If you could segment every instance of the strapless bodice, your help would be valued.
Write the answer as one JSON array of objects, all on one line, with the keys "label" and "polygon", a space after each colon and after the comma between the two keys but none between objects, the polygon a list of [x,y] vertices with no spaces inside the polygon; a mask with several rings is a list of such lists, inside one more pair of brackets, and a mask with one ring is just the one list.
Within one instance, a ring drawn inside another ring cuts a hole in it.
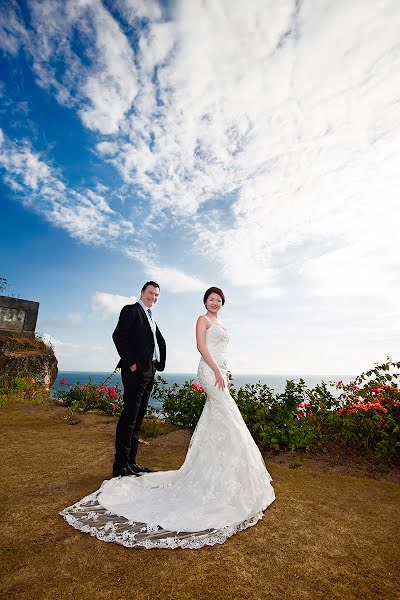
[{"label": "strapless bodice", "polygon": [[[220,325],[216,324],[212,324],[206,331],[206,346],[214,360],[222,370],[227,370],[227,351],[229,339],[229,334],[227,330]],[[199,368],[204,366],[211,370],[201,357]]]}]

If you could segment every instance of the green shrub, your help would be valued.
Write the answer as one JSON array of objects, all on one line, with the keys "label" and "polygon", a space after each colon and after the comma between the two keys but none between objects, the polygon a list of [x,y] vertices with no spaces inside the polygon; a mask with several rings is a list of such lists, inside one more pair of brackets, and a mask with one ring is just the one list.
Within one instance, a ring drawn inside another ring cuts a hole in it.
[{"label": "green shrub", "polygon": [[[363,373],[347,384],[341,382],[322,382],[310,390],[302,378],[298,382],[287,380],[283,393],[277,394],[266,385],[259,383],[246,385],[237,390],[231,385],[230,392],[256,442],[275,451],[285,450],[326,451],[333,446],[340,446],[369,456],[382,465],[400,465],[400,392],[398,385],[400,362],[393,362],[389,357],[387,362]],[[207,397],[201,386],[189,379],[181,387],[177,384],[170,386],[158,375],[155,380],[152,397],[162,403],[162,410],[148,406],[147,416],[161,415],[174,425],[186,426],[194,429],[201,415]],[[61,382],[66,388],[57,393],[57,398],[63,401],[68,408],[68,415],[93,409],[97,409],[108,415],[119,415],[122,409],[122,391],[118,386],[106,387],[108,379],[99,386],[90,381],[85,385],[78,383],[70,386],[66,380]],[[165,431],[164,426],[155,419],[144,424],[144,432],[147,438]],[[32,387],[32,382],[23,377],[13,378],[12,386],[24,392]]]},{"label": "green shrub", "polygon": [[162,402],[164,408],[158,412],[167,417],[172,424],[191,427],[193,430],[199,419],[205,403],[206,395],[199,384],[196,384],[191,380],[185,382],[181,388],[177,383],[169,387],[166,382],[158,375],[155,380],[152,397]]},{"label": "green shrub", "polygon": [[[318,451],[327,450],[334,445],[364,453],[383,465],[400,465],[400,391],[397,384],[400,375],[392,370],[400,368],[400,362],[394,362],[389,358],[386,362],[358,376],[348,384],[341,382],[322,383],[309,390],[303,380],[286,382],[285,390],[277,395],[266,385],[259,383],[246,385],[237,390],[231,385],[230,392],[256,442],[277,451],[286,449],[293,450]],[[200,385],[187,380],[181,387],[175,384],[169,388],[164,380],[157,377],[154,396],[164,405],[161,412],[171,423],[195,428],[207,397]],[[337,390],[339,395],[332,393],[328,386]]]},{"label": "green shrub", "polygon": [[0,375],[0,407],[4,406],[9,398],[21,402],[28,401],[35,404],[41,404],[48,401],[50,397],[50,388],[42,381],[38,375],[24,371],[22,371],[13,376],[6,374]]}]

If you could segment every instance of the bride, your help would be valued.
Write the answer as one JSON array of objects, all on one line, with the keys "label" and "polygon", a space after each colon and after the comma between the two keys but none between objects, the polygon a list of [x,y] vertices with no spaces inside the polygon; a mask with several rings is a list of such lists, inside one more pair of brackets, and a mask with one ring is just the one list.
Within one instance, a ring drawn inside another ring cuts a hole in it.
[{"label": "bride", "polygon": [[118,543],[128,547],[163,548],[186,548],[195,549],[224,542],[235,533],[256,524],[263,517],[263,512],[275,499],[271,479],[259,450],[245,424],[237,406],[230,394],[227,361],[228,332],[217,316],[226,299],[220,288],[212,287],[205,292],[204,299],[206,314],[198,318],[196,329],[197,346],[201,356],[197,376],[207,395],[205,406],[192,436],[184,463],[178,470],[146,473],[136,477],[118,477],[103,482],[101,488],[60,513],[69,524],[104,541]]}]

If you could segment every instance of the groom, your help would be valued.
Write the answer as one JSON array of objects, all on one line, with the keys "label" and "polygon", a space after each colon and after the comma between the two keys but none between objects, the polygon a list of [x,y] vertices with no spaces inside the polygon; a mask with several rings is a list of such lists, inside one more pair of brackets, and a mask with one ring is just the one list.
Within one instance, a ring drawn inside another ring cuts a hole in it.
[{"label": "groom", "polygon": [[148,281],[143,286],[139,301],[134,304],[124,306],[120,314],[119,321],[112,336],[120,358],[117,368],[121,368],[122,383],[124,388],[123,403],[123,409],[116,430],[115,457],[113,468],[113,477],[121,476],[138,475],[145,472],[151,472],[151,469],[139,466],[136,462],[140,428],[147,409],[147,405],[152,389],[156,370],[163,371],[165,367],[166,353],[166,344],[155,322],[151,309],[157,302],[160,290],[159,285],[153,281]]}]

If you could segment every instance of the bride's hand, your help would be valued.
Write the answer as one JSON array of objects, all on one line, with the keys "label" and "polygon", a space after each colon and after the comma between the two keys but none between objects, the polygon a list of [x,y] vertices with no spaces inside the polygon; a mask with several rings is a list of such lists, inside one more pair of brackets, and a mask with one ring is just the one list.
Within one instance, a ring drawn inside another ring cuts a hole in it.
[{"label": "bride's hand", "polygon": [[222,390],[225,388],[226,384],[225,380],[220,370],[219,370],[215,372],[215,378],[216,376],[215,384],[218,388],[218,389]]}]

